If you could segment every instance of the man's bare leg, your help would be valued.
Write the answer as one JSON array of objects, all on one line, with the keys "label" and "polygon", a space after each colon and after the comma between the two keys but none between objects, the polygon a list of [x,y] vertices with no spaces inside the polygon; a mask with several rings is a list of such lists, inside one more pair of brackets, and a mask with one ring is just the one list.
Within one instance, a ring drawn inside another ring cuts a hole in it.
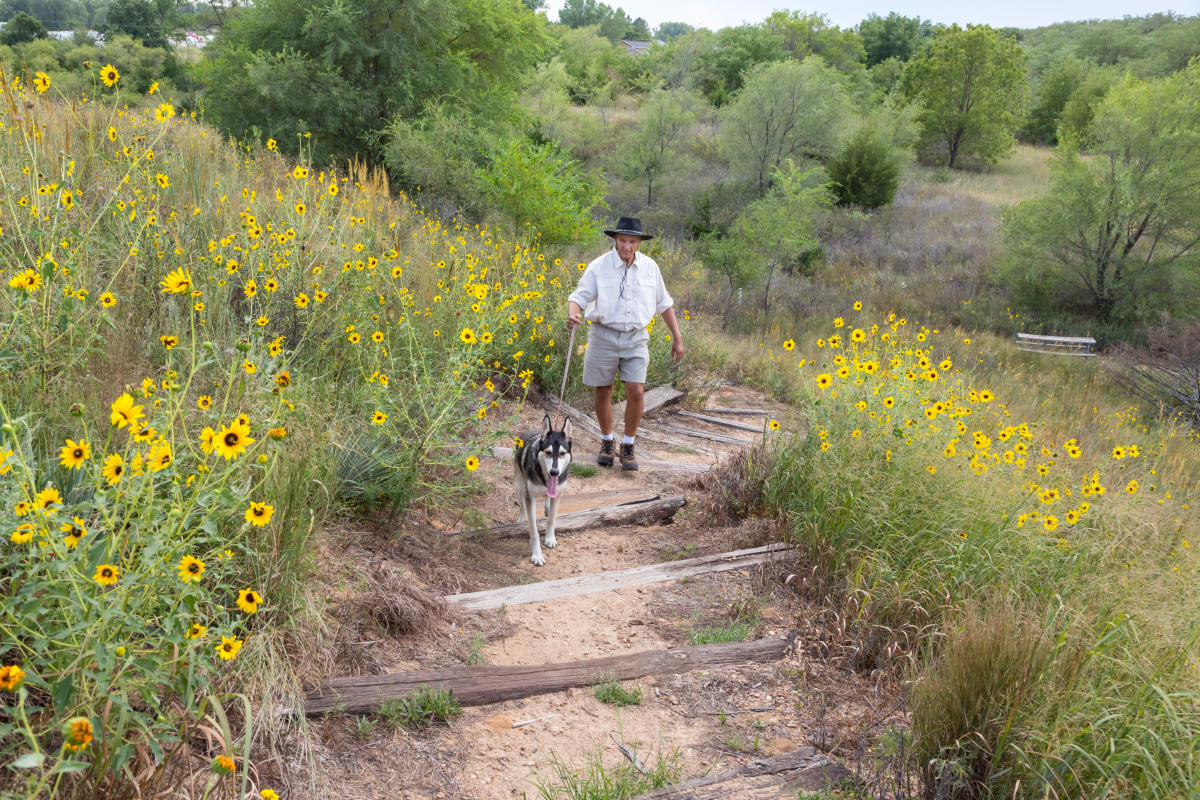
[{"label": "man's bare leg", "polygon": [[[642,417],[644,404],[644,383],[625,383],[626,403],[624,422],[624,435],[631,437],[635,437]],[[611,419],[611,408],[609,413]]]},{"label": "man's bare leg", "polygon": [[611,435],[613,431],[613,411],[612,402],[613,386],[611,385],[595,388],[595,412],[601,431],[604,435]]}]

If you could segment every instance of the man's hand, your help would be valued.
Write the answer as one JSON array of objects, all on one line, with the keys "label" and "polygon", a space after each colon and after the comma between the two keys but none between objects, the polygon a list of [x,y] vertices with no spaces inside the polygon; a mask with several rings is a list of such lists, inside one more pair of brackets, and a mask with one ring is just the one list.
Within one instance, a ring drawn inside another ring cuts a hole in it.
[{"label": "man's hand", "polygon": [[683,358],[685,350],[682,341],[678,336],[672,338],[672,353],[675,363],[677,363]]},{"label": "man's hand", "polygon": [[582,308],[575,302],[569,302],[567,326],[568,330],[572,330],[582,323]]}]

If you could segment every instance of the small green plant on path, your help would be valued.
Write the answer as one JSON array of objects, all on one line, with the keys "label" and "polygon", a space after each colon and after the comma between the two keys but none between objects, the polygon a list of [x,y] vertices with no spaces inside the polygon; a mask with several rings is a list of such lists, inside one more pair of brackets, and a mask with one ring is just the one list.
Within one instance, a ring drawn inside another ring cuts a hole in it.
[{"label": "small green plant on path", "polygon": [[448,723],[462,713],[461,705],[454,699],[450,690],[434,688],[423,685],[404,697],[385,701],[380,705],[378,715],[392,730],[397,730],[401,727],[420,728],[439,721]]},{"label": "small green plant on path", "polygon": [[569,470],[570,475],[580,478],[590,478],[596,476],[600,469],[595,465],[575,463],[570,463]]},{"label": "small green plant on path", "polygon": [[627,689],[618,681],[613,679],[597,685],[593,691],[598,700],[607,704],[619,707],[641,704],[643,695],[641,687],[637,685]]},{"label": "small green plant on path", "polygon": [[633,797],[678,782],[682,773],[678,751],[655,754],[653,763],[644,765],[645,773],[639,773],[632,764],[624,761],[615,766],[606,765],[600,753],[589,754],[580,767],[573,767],[553,755],[550,764],[557,777],[551,782],[535,782],[534,785],[541,800],[616,800]]},{"label": "small green plant on path", "polygon": [[485,664],[486,660],[484,652],[485,642],[480,632],[475,632],[472,638],[470,646],[470,651],[465,662],[469,666],[480,666]]}]

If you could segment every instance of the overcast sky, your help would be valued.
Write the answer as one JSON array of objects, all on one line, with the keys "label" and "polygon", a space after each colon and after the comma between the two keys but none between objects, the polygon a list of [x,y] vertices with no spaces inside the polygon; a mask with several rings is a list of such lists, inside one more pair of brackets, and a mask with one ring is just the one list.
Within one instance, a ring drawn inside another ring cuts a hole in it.
[{"label": "overcast sky", "polygon": [[[825,14],[833,23],[841,27],[852,27],[871,13],[886,16],[891,11],[940,23],[985,23],[997,27],[1009,26],[1027,28],[1063,21],[1120,18],[1127,15],[1139,16],[1158,11],[1170,10],[1183,15],[1200,14],[1200,0],[1169,0],[1171,5],[1154,7],[1135,0],[1060,0],[1056,2],[1041,0],[1011,0],[984,4],[947,0],[895,0],[887,5],[865,0],[809,0],[803,5],[785,5],[776,0],[605,0],[609,6],[620,6],[632,17],[644,17],[653,29],[664,21],[680,21],[714,30],[728,26],[760,22],[775,10],[794,9]],[[556,21],[564,0],[548,0],[547,17]]]}]

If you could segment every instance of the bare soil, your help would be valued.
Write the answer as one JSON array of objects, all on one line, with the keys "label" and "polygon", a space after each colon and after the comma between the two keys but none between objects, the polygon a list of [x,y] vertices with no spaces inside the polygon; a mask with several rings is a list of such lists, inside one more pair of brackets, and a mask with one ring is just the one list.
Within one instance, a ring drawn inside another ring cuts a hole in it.
[{"label": "bare soil", "polygon": [[[543,664],[691,644],[691,632],[750,619],[752,638],[800,633],[797,649],[780,662],[640,679],[642,703],[619,708],[600,702],[592,689],[575,689],[465,710],[455,722],[414,730],[391,726],[377,716],[332,715],[308,721],[304,742],[316,762],[300,758],[283,768],[278,781],[289,797],[366,798],[467,798],[491,800],[540,796],[536,785],[554,783],[553,760],[576,767],[596,753],[610,766],[623,761],[615,740],[635,748],[646,762],[660,756],[675,759],[685,779],[808,745],[841,758],[852,768],[884,725],[903,718],[898,685],[849,670],[830,655],[838,649],[824,609],[803,600],[785,582],[793,565],[786,562],[489,611],[471,612],[449,607],[402,635],[377,629],[361,618],[364,568],[395,572],[432,597],[638,566],[752,546],[774,539],[774,524],[757,518],[724,525],[714,521],[693,475],[646,463],[636,473],[607,468],[566,482],[560,513],[663,493],[688,494],[690,502],[669,525],[618,527],[562,535],[542,568],[530,564],[528,538],[464,537],[445,533],[469,523],[515,522],[517,512],[511,466],[507,458],[487,458],[476,473],[482,490],[470,508],[430,515],[397,525],[356,523],[324,530],[318,552],[331,614],[343,622],[339,653],[326,677],[481,663],[500,665]],[[663,462],[713,465],[741,448],[698,439],[688,447],[653,442],[639,437],[639,456]],[[787,410],[745,387],[719,387],[707,399],[708,407],[763,407],[768,416],[729,417],[748,424],[764,424]],[[508,429],[522,431],[540,428],[542,409],[505,404],[492,416]],[[670,423],[755,441],[753,434],[676,416]],[[595,442],[576,432],[574,463],[594,465]]]}]

